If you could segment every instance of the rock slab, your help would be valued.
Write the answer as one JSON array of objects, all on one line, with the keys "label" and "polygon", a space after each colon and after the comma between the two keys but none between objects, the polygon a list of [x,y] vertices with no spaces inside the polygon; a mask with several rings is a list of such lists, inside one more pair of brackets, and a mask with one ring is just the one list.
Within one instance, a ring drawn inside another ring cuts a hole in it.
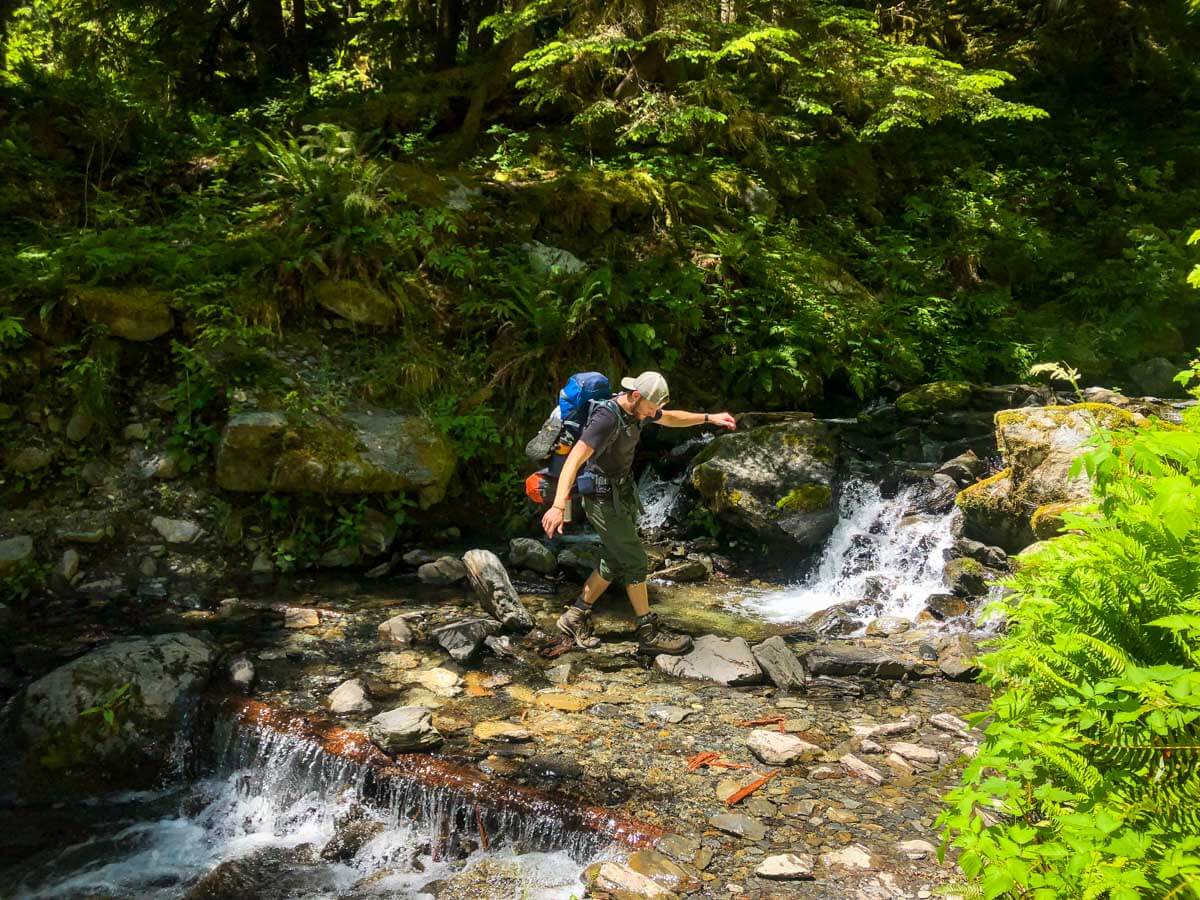
[{"label": "rock slab", "polygon": [[762,672],[748,643],[742,638],[724,639],[714,635],[704,635],[695,640],[693,650],[683,656],[658,655],[655,660],[656,667],[666,674],[677,677],[709,681],[728,686],[756,684],[762,680]]}]

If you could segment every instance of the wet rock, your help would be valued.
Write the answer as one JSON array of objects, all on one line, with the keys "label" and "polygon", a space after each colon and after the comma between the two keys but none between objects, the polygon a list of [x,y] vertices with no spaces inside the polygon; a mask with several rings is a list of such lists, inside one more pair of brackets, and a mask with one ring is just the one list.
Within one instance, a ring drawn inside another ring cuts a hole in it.
[{"label": "wet rock", "polygon": [[654,577],[677,582],[697,582],[707,580],[712,574],[711,560],[707,566],[702,560],[688,559],[667,566],[655,573]]},{"label": "wet rock", "polygon": [[883,775],[873,767],[859,759],[852,754],[846,754],[839,760],[846,770],[856,777],[877,785],[884,781]]},{"label": "wet rock", "polygon": [[299,630],[318,626],[321,620],[318,610],[306,607],[289,607],[284,609],[284,628]]},{"label": "wet rock", "polygon": [[201,526],[188,520],[176,519],[170,519],[160,516],[155,516],[151,521],[151,526],[169,543],[181,544],[194,542],[202,532]]},{"label": "wet rock", "polygon": [[939,593],[930,595],[926,601],[926,609],[935,619],[940,621],[959,617],[968,614],[970,607],[965,598],[952,594]]},{"label": "wet rock", "polygon": [[463,580],[467,577],[467,568],[459,558],[446,555],[433,562],[421,565],[418,569],[418,578],[424,583],[439,586],[448,586]]},{"label": "wet rock", "polygon": [[362,848],[385,829],[385,824],[373,818],[360,806],[338,818],[334,827],[334,834],[321,851],[321,859],[332,862],[348,862],[354,858]]},{"label": "wet rock", "polygon": [[824,754],[823,748],[791,735],[763,729],[754,729],[747,740],[747,746],[759,760],[769,765],[780,766],[792,765],[800,761],[814,759]]},{"label": "wet rock", "polygon": [[919,716],[909,715],[898,721],[871,725],[858,725],[852,726],[852,733],[859,737],[872,738],[912,733],[920,726],[921,721]]},{"label": "wet rock", "polygon": [[692,873],[663,854],[654,849],[644,849],[631,854],[627,861],[628,868],[651,879],[667,890],[678,893],[686,893],[700,886],[699,879]]},{"label": "wet rock", "polygon": [[546,754],[531,756],[526,762],[523,771],[531,777],[543,781],[576,781],[582,778],[585,771],[583,767],[563,754]]},{"label": "wet rock", "polygon": [[418,548],[407,552],[403,554],[402,559],[406,565],[418,567],[427,563],[434,562],[439,558],[438,554],[422,548]]},{"label": "wet rock", "polygon": [[578,544],[564,549],[557,555],[557,563],[560,568],[573,572],[578,575],[589,575],[599,565],[599,546],[594,544]]},{"label": "wet rock", "polygon": [[987,465],[972,450],[968,450],[942,464],[935,474],[949,476],[962,488],[972,483],[986,472]]},{"label": "wet rock", "polygon": [[864,688],[856,681],[850,678],[838,678],[825,675],[817,675],[809,678],[805,689],[808,696],[815,698],[823,698],[831,700],[842,700],[860,698],[864,695]]},{"label": "wet rock", "polygon": [[807,679],[807,674],[799,659],[782,637],[776,635],[752,647],[752,655],[772,683],[782,690],[803,690]]},{"label": "wet rock", "polygon": [[644,897],[653,900],[673,900],[677,895],[648,877],[637,872],[627,866],[612,862],[593,863],[585,869],[582,879],[590,892],[603,892],[630,900],[639,900]]},{"label": "wet rock", "polygon": [[886,752],[884,746],[869,738],[864,738],[860,743],[859,748],[861,753],[868,754],[882,754]]},{"label": "wet rock", "polygon": [[[529,887],[529,878],[518,863],[499,858],[484,857],[465,869],[458,871],[446,878],[433,881],[423,886],[414,896],[439,900],[483,900],[516,898],[527,896]],[[397,897],[404,896],[393,891],[382,892],[374,889],[365,895],[375,894],[381,897]],[[356,886],[364,886],[367,879],[363,879]],[[365,896],[355,892],[354,896]]]},{"label": "wet rock", "polygon": [[722,813],[709,818],[708,823],[719,830],[729,834],[745,838],[753,842],[761,841],[766,835],[766,827],[760,822],[743,814],[735,813]]},{"label": "wet rock", "polygon": [[655,666],[665,674],[677,677],[711,681],[728,686],[755,684],[762,680],[762,672],[747,642],[742,638],[723,639],[714,635],[704,635],[696,639],[693,650],[682,656],[659,655],[655,659]]},{"label": "wet rock", "polygon": [[246,655],[241,655],[232,660],[229,665],[229,679],[232,686],[238,690],[248,692],[252,686],[256,675],[255,668],[251,660]]},{"label": "wet rock", "polygon": [[173,326],[173,319],[168,303],[169,293],[134,287],[115,288],[92,286],[76,286],[70,290],[71,303],[82,312],[84,318],[90,323],[106,326],[112,335],[126,340],[139,342],[153,340],[170,331]]},{"label": "wet rock", "polygon": [[920,660],[897,648],[875,649],[853,645],[821,645],[808,650],[803,657],[804,666],[811,675],[848,676],[863,676],[886,679],[898,679],[906,675],[919,676],[930,674]]},{"label": "wet rock", "polygon": [[821,855],[820,860],[824,866],[832,868],[841,868],[867,870],[872,868],[872,859],[869,849],[859,844],[853,844],[847,847],[834,851],[827,852]]},{"label": "wet rock", "polygon": [[880,603],[865,600],[859,601],[847,601],[830,606],[807,617],[801,625],[801,631],[824,637],[831,637],[848,635],[858,630],[865,615],[878,611]]},{"label": "wet rock", "polygon": [[755,870],[755,874],[761,878],[772,880],[788,880],[811,879],[813,875],[813,869],[814,863],[812,857],[806,854],[798,854],[789,853],[770,856],[763,860]]},{"label": "wet rock", "polygon": [[906,619],[894,616],[882,616],[874,619],[867,625],[866,632],[868,636],[891,637],[910,630],[912,623]]},{"label": "wet rock", "polygon": [[362,712],[366,712],[372,709],[373,705],[367,697],[363,684],[357,679],[352,679],[343,683],[328,695],[325,701],[328,708],[336,714],[344,714]]},{"label": "wet rock", "polygon": [[554,574],[558,567],[558,562],[553,552],[540,541],[529,538],[515,538],[510,541],[509,552],[509,562],[513,567],[526,569],[546,575]]},{"label": "wet rock", "polygon": [[940,515],[945,513],[952,509],[959,490],[959,485],[951,476],[943,474],[935,474],[921,486],[920,491],[906,510],[905,515],[925,514]]},{"label": "wet rock", "polygon": [[924,765],[937,765],[940,756],[936,750],[922,745],[905,742],[895,742],[890,747],[890,751],[911,762],[915,762]]},{"label": "wet rock", "polygon": [[837,513],[833,487],[839,449],[837,435],[824,424],[799,415],[791,420],[718,436],[693,459],[691,481],[710,511],[738,526],[752,530],[768,540],[811,547],[820,544],[836,525]]},{"label": "wet rock", "polygon": [[34,546],[32,537],[27,534],[0,541],[0,577],[8,577],[19,572],[33,561],[34,555]]},{"label": "wet rock", "polygon": [[656,846],[659,851],[678,862],[687,863],[692,863],[701,847],[700,842],[695,838],[675,833],[668,833],[661,838]]},{"label": "wet rock", "polygon": [[973,680],[979,671],[978,662],[979,651],[973,641],[965,635],[954,635],[941,649],[938,656],[938,667],[947,677],[957,680]]},{"label": "wet rock", "polygon": [[991,572],[975,560],[967,558],[957,558],[948,562],[944,569],[944,579],[953,594],[963,597],[971,597],[980,596],[986,593],[989,579],[996,574]]},{"label": "wet rock", "polygon": [[1007,568],[1008,563],[1007,554],[999,547],[991,546],[966,538],[960,538],[955,542],[954,549],[957,555],[973,559],[989,568],[1003,570]]},{"label": "wet rock", "polygon": [[534,620],[522,602],[513,585],[504,566],[495,554],[487,550],[475,549],[467,552],[461,559],[476,597],[485,611],[499,622],[506,631],[521,634],[529,632],[534,626]]},{"label": "wet rock", "polygon": [[434,640],[458,662],[467,662],[479,653],[488,637],[499,636],[502,630],[500,623],[493,619],[484,617],[468,617],[435,629],[430,633]]},{"label": "wet rock", "polygon": [[262,848],[240,857],[222,862],[201,879],[185,896],[185,900],[243,900],[250,897],[280,897],[319,896],[337,892],[333,872],[313,864],[311,846],[304,845],[296,848]]},{"label": "wet rock", "polygon": [[442,499],[456,464],[455,453],[445,437],[421,417],[384,412],[344,413],[298,431],[281,412],[254,411],[235,414],[225,425],[217,451],[216,474],[218,485],[224,490],[287,493],[365,493],[415,492],[423,509]]},{"label": "wet rock", "polygon": [[659,704],[651,705],[647,710],[647,715],[652,718],[668,724],[679,724],[692,714],[692,710],[685,709],[675,706]]},{"label": "wet rock", "polygon": [[1180,367],[1164,357],[1155,357],[1129,367],[1128,374],[1134,388],[1145,396],[1154,397],[1175,397],[1182,396],[1182,388],[1175,379]]},{"label": "wet rock", "polygon": [[[114,641],[51,672],[27,688],[17,722],[29,749],[27,777],[21,782],[23,790],[35,796],[48,791],[59,797],[75,793],[89,794],[117,788],[148,785],[167,763],[181,715],[194,704],[196,695],[207,685],[217,653],[209,642],[188,634],[168,634],[151,637]],[[93,707],[111,709],[113,721],[111,727],[102,715],[83,712]]]},{"label": "wet rock", "polygon": [[396,708],[373,717],[367,727],[368,736],[386,752],[393,753],[427,750],[440,745],[444,739],[433,725],[431,709],[423,707],[410,706]]},{"label": "wet rock", "polygon": [[[75,577],[79,570],[81,559],[79,553],[73,549],[67,549],[63,554],[59,567],[59,573],[63,578],[69,582]],[[0,549],[0,558],[3,558],[3,551]],[[0,570],[2,570],[2,564],[0,564]]]},{"label": "wet rock", "polygon": [[518,724],[502,721],[485,721],[474,725],[473,734],[477,740],[485,742],[525,742],[533,739],[533,733],[523,726]]},{"label": "wet rock", "polygon": [[378,635],[380,640],[386,643],[402,647],[411,645],[413,638],[413,634],[408,624],[406,615],[397,615],[378,625]]},{"label": "wet rock", "polygon": [[359,528],[358,547],[361,554],[366,557],[378,557],[388,552],[395,540],[398,529],[395,518],[375,509],[367,509]]},{"label": "wet rock", "polygon": [[417,683],[435,695],[443,697],[455,697],[462,693],[462,678],[456,673],[441,667],[408,673],[405,680],[410,683]]},{"label": "wet rock", "polygon": [[398,312],[397,304],[383,292],[365,283],[352,279],[332,279],[319,282],[311,291],[312,298],[321,306],[346,320],[360,324],[381,327],[391,326],[395,322]]},{"label": "wet rock", "polygon": [[939,713],[930,717],[929,722],[940,729],[964,738],[970,738],[970,728],[967,722],[960,718],[949,713]]},{"label": "wet rock", "polygon": [[357,565],[361,558],[358,546],[332,547],[322,553],[317,561],[318,568],[347,568]]}]

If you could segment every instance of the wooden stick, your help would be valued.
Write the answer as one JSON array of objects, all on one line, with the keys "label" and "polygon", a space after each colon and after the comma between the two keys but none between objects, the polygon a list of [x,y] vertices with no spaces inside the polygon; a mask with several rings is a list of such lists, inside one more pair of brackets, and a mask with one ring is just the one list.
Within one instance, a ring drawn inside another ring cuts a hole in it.
[{"label": "wooden stick", "polygon": [[731,807],[763,786],[779,773],[782,770],[775,770],[759,778],[740,789],[725,800],[727,806]]},{"label": "wooden stick", "polygon": [[482,814],[477,803],[474,807],[476,822],[481,842],[482,849],[486,851],[490,849],[487,834],[484,825]]}]

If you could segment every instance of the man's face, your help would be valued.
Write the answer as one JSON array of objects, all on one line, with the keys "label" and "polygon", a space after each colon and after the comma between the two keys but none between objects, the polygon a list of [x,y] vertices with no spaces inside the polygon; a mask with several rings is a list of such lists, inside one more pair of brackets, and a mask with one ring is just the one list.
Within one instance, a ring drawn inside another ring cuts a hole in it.
[{"label": "man's face", "polygon": [[654,416],[666,404],[653,404],[643,397],[640,393],[635,391],[636,400],[633,408],[634,414],[639,420],[645,420]]}]

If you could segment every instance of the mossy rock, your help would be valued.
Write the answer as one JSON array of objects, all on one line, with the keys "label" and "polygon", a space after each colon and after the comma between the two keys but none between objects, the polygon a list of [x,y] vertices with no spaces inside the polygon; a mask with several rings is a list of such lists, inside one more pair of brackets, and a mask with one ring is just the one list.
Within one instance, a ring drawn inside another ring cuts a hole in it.
[{"label": "mossy rock", "polygon": [[443,499],[457,461],[452,447],[444,436],[421,417],[384,412],[350,414],[293,427],[282,412],[243,412],[231,418],[223,431],[217,454],[217,482],[225,490],[286,493],[416,493],[423,509]]},{"label": "mossy rock", "polygon": [[345,319],[360,324],[382,327],[390,327],[395,323],[398,311],[397,304],[388,296],[374,287],[355,280],[344,279],[323,281],[312,290],[312,298],[321,306]]},{"label": "mossy rock", "polygon": [[988,545],[999,546],[1007,552],[1014,553],[1035,540],[1022,511],[1011,503],[1012,483],[1011,469],[1004,469],[968,487],[957,494],[956,504],[963,512],[963,527],[965,536]]},{"label": "mossy rock", "polygon": [[1031,529],[1039,541],[1048,540],[1065,532],[1064,514],[1070,512],[1079,512],[1086,508],[1086,504],[1074,502],[1055,502],[1040,506],[1033,512],[1030,518]]},{"label": "mossy rock", "polygon": [[70,288],[72,303],[78,307],[88,322],[106,327],[112,335],[130,341],[151,341],[169,332],[174,324],[166,292],[139,287],[112,288],[80,285]]},{"label": "mossy rock", "polygon": [[896,407],[903,413],[910,416],[926,416],[965,408],[970,402],[975,388],[969,383],[953,381],[941,381],[926,384],[900,395],[896,401]]},{"label": "mossy rock", "polygon": [[832,501],[832,490],[828,485],[820,484],[805,484],[790,491],[776,502],[775,507],[785,512],[811,512],[827,508]]}]

